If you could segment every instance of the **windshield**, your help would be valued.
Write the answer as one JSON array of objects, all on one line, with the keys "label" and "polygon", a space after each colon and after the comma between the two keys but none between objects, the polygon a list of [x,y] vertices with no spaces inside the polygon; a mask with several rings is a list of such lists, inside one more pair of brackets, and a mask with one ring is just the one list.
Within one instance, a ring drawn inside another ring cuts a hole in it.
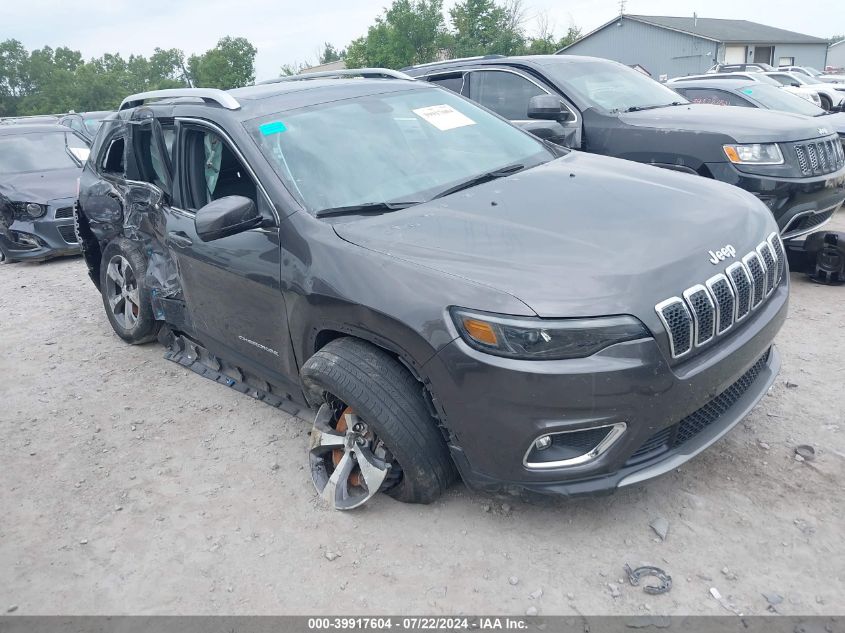
[{"label": "windshield", "polygon": [[310,213],[371,203],[426,201],[454,185],[488,172],[517,164],[527,168],[553,159],[554,155],[540,141],[446,90],[430,88],[352,98],[277,114],[246,122],[246,127],[277,174]]},{"label": "windshield", "polygon": [[23,134],[12,136],[0,136],[0,174],[11,174],[74,168],[81,166],[81,161],[73,157],[74,151],[81,157],[88,149],[88,144],[69,129],[67,132],[55,131]]},{"label": "windshield", "polygon": [[774,75],[775,79],[782,84],[788,86],[794,83],[797,83],[801,85],[809,85],[815,83],[820,83],[820,82],[800,73],[791,73],[787,74]]},{"label": "windshield", "polygon": [[628,110],[688,102],[673,91],[639,72],[616,63],[595,61],[597,62],[555,63],[545,66],[550,76],[564,86],[567,93],[572,93],[582,101],[612,113]]},{"label": "windshield", "polygon": [[804,70],[808,72],[811,76],[816,77],[822,75],[822,72],[812,67],[804,67]]},{"label": "windshield", "polygon": [[762,84],[740,88],[740,92],[753,98],[769,109],[810,116],[825,114],[824,110],[803,98],[777,87]]}]

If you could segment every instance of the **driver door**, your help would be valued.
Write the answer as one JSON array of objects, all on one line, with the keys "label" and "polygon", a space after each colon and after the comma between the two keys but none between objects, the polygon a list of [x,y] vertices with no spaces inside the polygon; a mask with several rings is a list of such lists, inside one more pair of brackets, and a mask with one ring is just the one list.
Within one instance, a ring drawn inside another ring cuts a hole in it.
[{"label": "driver door", "polygon": [[[556,121],[532,119],[527,116],[529,100],[534,96],[554,93],[536,81],[516,70],[506,69],[485,69],[471,71],[468,75],[469,98],[493,111],[538,137],[566,147],[577,149],[581,147],[581,117],[561,98],[563,110],[570,117],[565,120]],[[463,88],[467,91],[467,81]]]},{"label": "driver door", "polygon": [[[178,196],[181,206],[172,208],[167,216],[165,231],[166,245],[176,262],[189,320],[195,336],[212,352],[263,377],[269,382],[298,390],[298,372],[291,347],[284,300],[280,286],[281,265],[278,216],[270,200],[232,142],[219,129],[193,122],[177,122],[175,161]],[[226,196],[242,196],[252,200],[264,219],[262,226],[207,242],[196,235],[195,216],[204,205]]]}]

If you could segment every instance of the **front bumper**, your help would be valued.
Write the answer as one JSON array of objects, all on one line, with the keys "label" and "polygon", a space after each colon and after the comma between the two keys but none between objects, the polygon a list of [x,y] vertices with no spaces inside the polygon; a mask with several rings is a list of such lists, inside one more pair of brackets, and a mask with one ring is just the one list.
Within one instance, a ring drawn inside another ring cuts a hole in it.
[{"label": "front bumper", "polygon": [[[788,283],[782,283],[764,306],[750,319],[716,346],[678,364],[669,365],[653,338],[614,345],[588,358],[562,361],[519,361],[495,357],[475,351],[459,339],[446,346],[425,367],[436,407],[451,435],[450,450],[465,482],[472,488],[488,491],[529,491],[568,496],[604,493],[662,474],[687,461],[728,432],[763,397],[779,371],[780,361],[772,342],[786,317],[788,302]],[[625,431],[607,450],[588,462],[560,468],[530,469],[522,461],[535,440],[541,435],[625,424]],[[684,441],[678,441],[680,427],[691,422],[697,425],[695,434],[685,430]],[[701,411],[710,411],[710,418],[702,425]],[[659,451],[655,441],[662,437],[667,440]]]},{"label": "front bumper", "polygon": [[753,194],[763,201],[772,212],[777,222],[782,238],[786,240],[798,237],[817,229],[829,220],[845,199],[845,168],[833,173],[820,176],[801,178],[787,178],[757,175],[738,170],[733,164],[726,163],[708,163],[707,167],[716,179],[739,187]]},{"label": "front bumper", "polygon": [[82,253],[74,229],[74,219],[72,214],[67,211],[73,207],[73,200],[66,199],[51,202],[44,217],[36,219],[16,219],[10,226],[8,230],[0,232],[0,248],[8,261],[42,261],[56,257],[75,255]]}]

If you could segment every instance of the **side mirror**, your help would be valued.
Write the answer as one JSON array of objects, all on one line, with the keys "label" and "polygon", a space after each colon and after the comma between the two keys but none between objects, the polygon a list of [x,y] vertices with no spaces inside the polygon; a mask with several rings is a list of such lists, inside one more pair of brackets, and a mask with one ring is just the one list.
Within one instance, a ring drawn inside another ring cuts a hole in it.
[{"label": "side mirror", "polygon": [[198,210],[195,217],[195,231],[202,241],[210,241],[233,235],[260,226],[263,220],[252,200],[242,196],[227,196],[211,202]]},{"label": "side mirror", "polygon": [[529,119],[550,120],[566,120],[568,117],[568,112],[564,111],[561,102],[560,97],[545,94],[532,96],[529,101],[527,115]]}]

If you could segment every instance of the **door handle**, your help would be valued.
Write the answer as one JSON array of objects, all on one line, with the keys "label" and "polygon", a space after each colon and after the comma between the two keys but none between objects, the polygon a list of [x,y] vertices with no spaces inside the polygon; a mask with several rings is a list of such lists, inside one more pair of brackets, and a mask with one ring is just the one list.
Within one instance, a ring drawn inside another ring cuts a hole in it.
[{"label": "door handle", "polygon": [[191,239],[188,235],[183,232],[180,231],[168,232],[168,243],[178,248],[186,248],[191,247],[193,243]]}]

